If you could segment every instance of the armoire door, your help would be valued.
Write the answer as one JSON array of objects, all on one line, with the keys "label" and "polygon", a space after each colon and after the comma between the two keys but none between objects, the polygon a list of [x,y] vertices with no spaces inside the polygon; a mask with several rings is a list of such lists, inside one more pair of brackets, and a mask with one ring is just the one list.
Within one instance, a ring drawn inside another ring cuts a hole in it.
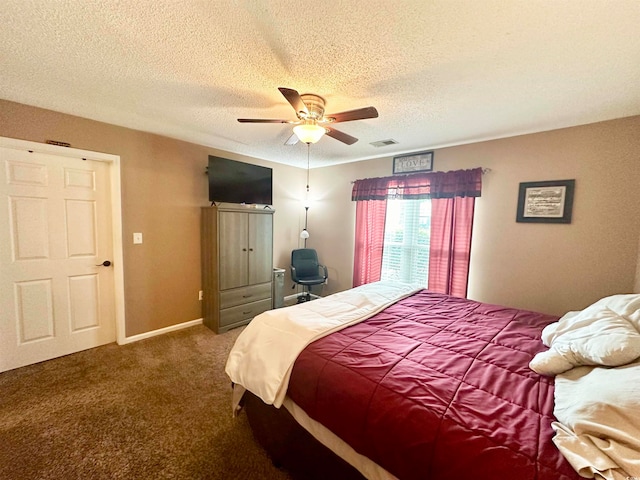
[{"label": "armoire door", "polygon": [[219,214],[219,285],[220,291],[243,286],[248,285],[248,226],[247,213],[239,212],[229,212],[221,211]]},{"label": "armoire door", "polygon": [[272,279],[273,260],[272,262],[273,249],[272,245],[273,231],[273,217],[269,214],[255,214],[249,214],[249,224],[248,228],[249,240],[249,258],[248,281],[250,285],[270,282]]}]

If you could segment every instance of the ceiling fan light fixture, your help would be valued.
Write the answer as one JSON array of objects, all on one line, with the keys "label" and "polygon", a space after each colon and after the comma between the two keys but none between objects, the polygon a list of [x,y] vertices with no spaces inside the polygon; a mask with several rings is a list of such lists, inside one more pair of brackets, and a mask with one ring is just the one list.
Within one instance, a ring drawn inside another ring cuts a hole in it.
[{"label": "ceiling fan light fixture", "polygon": [[315,143],[319,141],[322,136],[326,133],[326,129],[320,126],[315,123],[306,123],[304,124],[298,125],[293,128],[294,132],[301,142],[309,144]]}]

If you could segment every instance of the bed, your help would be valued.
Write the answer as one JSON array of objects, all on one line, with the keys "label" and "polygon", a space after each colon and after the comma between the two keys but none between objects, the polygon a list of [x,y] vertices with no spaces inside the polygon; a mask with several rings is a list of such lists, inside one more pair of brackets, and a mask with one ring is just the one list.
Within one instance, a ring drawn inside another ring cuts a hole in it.
[{"label": "bed", "polygon": [[269,450],[276,462],[287,465],[286,452],[293,453],[293,469],[300,478],[438,479],[465,479],[573,480],[581,478],[554,443],[554,377],[533,372],[528,363],[548,350],[541,340],[542,329],[558,322],[557,317],[442,295],[411,286],[378,282],[302,305],[269,312],[257,317],[239,337],[227,363],[227,371],[234,385],[234,411],[244,402],[257,439]]}]

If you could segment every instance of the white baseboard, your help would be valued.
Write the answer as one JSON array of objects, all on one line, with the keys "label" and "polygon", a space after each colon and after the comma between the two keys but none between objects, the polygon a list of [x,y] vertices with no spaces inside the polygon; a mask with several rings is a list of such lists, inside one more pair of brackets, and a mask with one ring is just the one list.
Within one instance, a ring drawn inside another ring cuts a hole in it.
[{"label": "white baseboard", "polygon": [[180,324],[174,325],[156,330],[151,331],[129,337],[125,337],[124,340],[118,342],[119,345],[123,345],[159,335],[198,325],[203,323],[203,318],[185,322]]}]

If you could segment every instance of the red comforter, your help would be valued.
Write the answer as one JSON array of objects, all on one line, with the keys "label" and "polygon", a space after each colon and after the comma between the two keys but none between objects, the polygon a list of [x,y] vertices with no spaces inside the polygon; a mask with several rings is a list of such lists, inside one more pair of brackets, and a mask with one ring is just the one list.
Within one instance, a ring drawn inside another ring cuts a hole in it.
[{"label": "red comforter", "polygon": [[397,303],[364,322],[330,335],[309,345],[296,360],[287,394],[313,418],[323,424],[358,451],[401,479],[564,480],[580,478],[552,444],[553,379],[536,374],[528,368],[528,361],[543,348],[540,338],[542,328],[557,317],[481,303],[433,293],[424,290]]}]

